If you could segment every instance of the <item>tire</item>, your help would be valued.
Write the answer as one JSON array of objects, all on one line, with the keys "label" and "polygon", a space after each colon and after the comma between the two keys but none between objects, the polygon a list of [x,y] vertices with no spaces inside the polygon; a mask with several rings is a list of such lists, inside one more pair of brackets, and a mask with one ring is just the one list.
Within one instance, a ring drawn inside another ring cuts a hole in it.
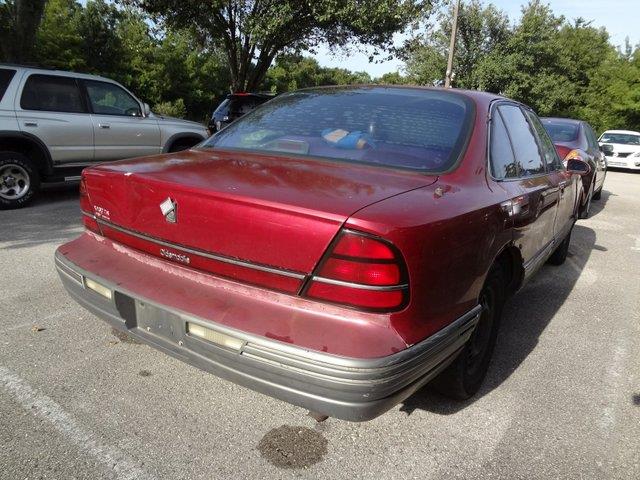
[{"label": "tire", "polygon": [[506,296],[506,285],[504,269],[498,264],[490,270],[480,295],[480,303],[482,310],[479,322],[470,338],[458,356],[433,382],[433,386],[442,394],[457,400],[465,400],[473,396],[479,390],[486,375],[494,349],[499,328],[503,308]]},{"label": "tire", "polygon": [[572,230],[572,228],[562,242],[556,249],[547,261],[549,264],[558,266],[564,263],[568,255],[569,248]]},{"label": "tire", "polygon": [[596,201],[601,199],[602,192],[602,188],[600,188],[596,193],[595,191],[592,197],[593,200],[597,200]]},{"label": "tire", "polygon": [[40,180],[39,173],[34,164],[29,158],[22,154],[17,152],[6,152],[0,152],[0,209],[14,209],[23,207],[29,204],[35,197],[40,189]]},{"label": "tire", "polygon": [[586,204],[580,211],[579,215],[579,219],[587,219],[589,216],[592,200],[595,196],[594,187],[595,189],[596,178],[594,177],[592,181],[587,200]]}]

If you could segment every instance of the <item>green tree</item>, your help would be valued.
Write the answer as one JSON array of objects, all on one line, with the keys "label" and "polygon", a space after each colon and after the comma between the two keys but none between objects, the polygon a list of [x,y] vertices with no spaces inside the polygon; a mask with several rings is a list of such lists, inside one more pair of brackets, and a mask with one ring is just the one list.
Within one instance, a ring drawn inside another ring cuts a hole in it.
[{"label": "green tree", "polygon": [[391,46],[393,33],[402,30],[424,18],[431,10],[431,0],[319,0],[309,1],[287,0],[190,0],[123,0],[140,6],[169,28],[192,29],[207,49],[221,48],[226,53],[233,90],[255,90],[260,86],[276,56],[281,53],[299,52],[311,49],[323,42],[335,47],[348,45],[358,42],[385,49]]},{"label": "green tree", "polygon": [[[459,11],[457,40],[454,58],[454,85],[461,88],[478,89],[481,82],[477,75],[478,67],[486,56],[506,43],[511,34],[508,16],[493,5],[484,6],[480,0],[473,0],[462,3]],[[438,28],[410,39],[400,53],[405,59],[408,76],[412,81],[423,84],[433,84],[443,79],[446,69],[454,6],[450,6],[438,16],[439,22]]]},{"label": "green tree", "polygon": [[35,37],[43,15],[45,6],[47,0],[0,0],[0,61],[23,63],[33,61]]},{"label": "green tree", "polygon": [[587,120],[600,132],[606,129],[621,129],[640,130],[640,47],[636,48],[630,52],[621,52],[614,56],[606,58],[591,78],[584,95],[584,104],[578,111],[578,116]]},{"label": "green tree", "polygon": [[306,57],[300,54],[284,54],[277,57],[275,64],[268,70],[262,89],[278,93],[302,88],[331,85],[343,85],[371,83],[372,79],[367,72],[354,72],[341,68],[321,67],[313,57]]}]

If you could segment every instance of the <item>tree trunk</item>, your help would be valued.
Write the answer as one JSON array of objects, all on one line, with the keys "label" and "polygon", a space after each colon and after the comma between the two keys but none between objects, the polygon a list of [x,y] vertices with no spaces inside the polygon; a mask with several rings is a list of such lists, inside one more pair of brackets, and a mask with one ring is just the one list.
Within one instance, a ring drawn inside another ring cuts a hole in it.
[{"label": "tree trunk", "polygon": [[35,59],[33,55],[35,44],[36,34],[41,22],[47,0],[14,0],[14,2],[7,2],[4,7],[7,11],[8,15],[10,19],[11,27],[2,29],[2,34],[0,41],[3,45],[3,52],[9,62],[22,63],[31,62]]}]

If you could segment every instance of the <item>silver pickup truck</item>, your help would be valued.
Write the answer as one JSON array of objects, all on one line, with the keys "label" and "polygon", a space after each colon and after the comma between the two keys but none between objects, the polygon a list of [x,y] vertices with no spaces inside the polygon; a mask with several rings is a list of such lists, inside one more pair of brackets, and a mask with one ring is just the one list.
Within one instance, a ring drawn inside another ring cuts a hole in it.
[{"label": "silver pickup truck", "polygon": [[189,148],[208,137],[207,129],[198,123],[156,115],[151,112],[148,105],[139,100],[123,86],[112,80],[92,75],[0,64],[0,209],[16,208],[26,205],[37,193],[43,182],[78,181],[82,168],[96,163],[146,155],[173,152]]}]

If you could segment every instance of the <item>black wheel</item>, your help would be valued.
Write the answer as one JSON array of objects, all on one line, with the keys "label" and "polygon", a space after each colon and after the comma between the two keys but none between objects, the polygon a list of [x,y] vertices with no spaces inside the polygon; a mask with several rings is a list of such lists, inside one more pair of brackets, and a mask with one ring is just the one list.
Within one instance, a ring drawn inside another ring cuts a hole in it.
[{"label": "black wheel", "polygon": [[32,161],[23,154],[15,152],[0,152],[0,209],[11,209],[20,208],[27,205],[35,196],[39,190],[40,186],[40,181],[39,174]]},{"label": "black wheel", "polygon": [[572,228],[565,238],[560,244],[549,258],[548,263],[555,265],[560,265],[564,263],[568,255],[569,248],[572,230]]},{"label": "black wheel", "polygon": [[459,355],[433,382],[434,387],[441,393],[454,399],[463,400],[470,398],[478,391],[486,375],[494,349],[499,328],[505,297],[505,279],[503,270],[499,265],[493,267],[487,277],[479,299],[482,309],[478,324],[469,340]]},{"label": "black wheel", "polygon": [[590,209],[592,201],[595,195],[594,191],[596,180],[595,176],[591,183],[591,184],[587,198],[586,204],[581,208],[579,215],[579,219],[585,219],[589,217]]},{"label": "black wheel", "polygon": [[594,192],[592,199],[596,201],[601,199],[602,191],[602,186],[598,191]]}]

